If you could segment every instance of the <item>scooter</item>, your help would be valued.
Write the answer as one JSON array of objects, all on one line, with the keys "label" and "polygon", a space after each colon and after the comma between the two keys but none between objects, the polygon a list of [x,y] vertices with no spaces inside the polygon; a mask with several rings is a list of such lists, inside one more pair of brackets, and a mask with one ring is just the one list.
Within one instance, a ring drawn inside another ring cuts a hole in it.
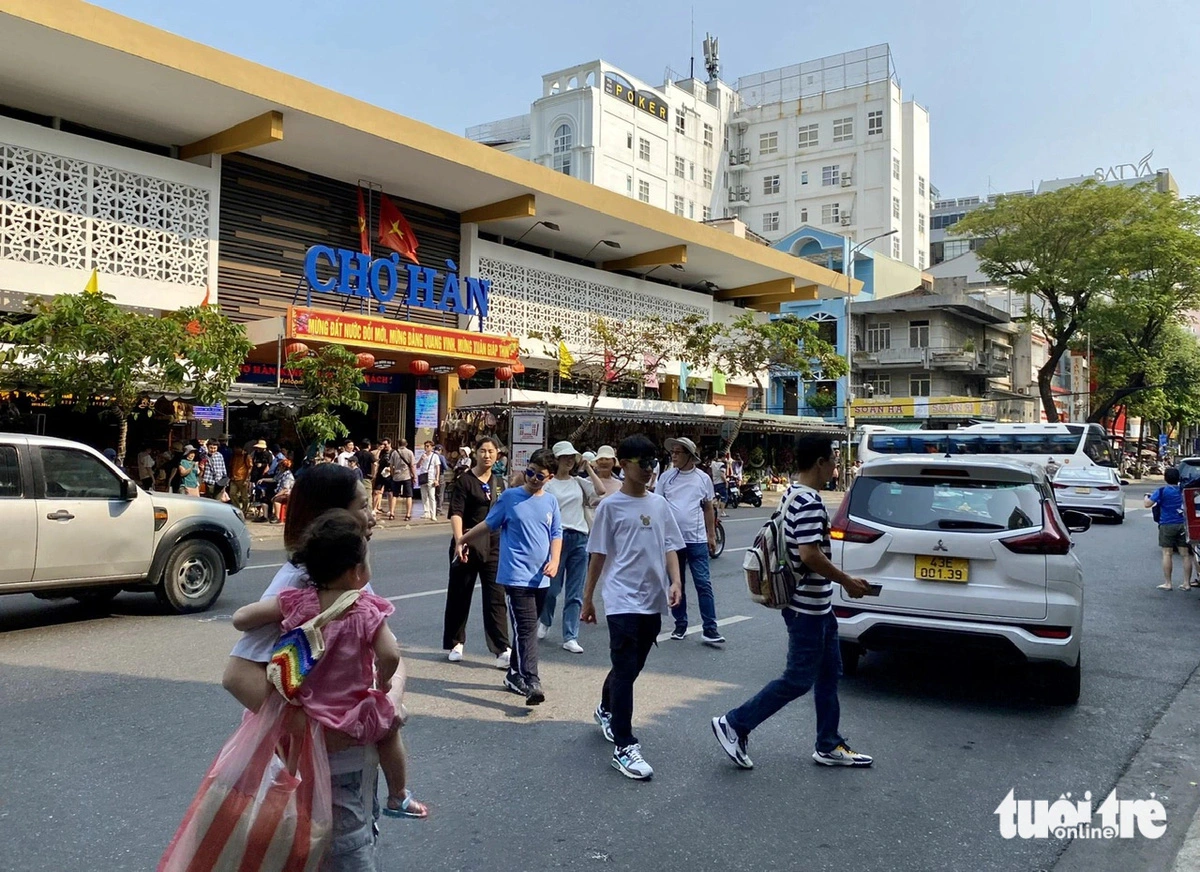
[{"label": "scooter", "polygon": [[756,508],[762,507],[762,491],[759,482],[746,482],[737,487],[729,487],[726,503],[727,508],[736,508],[742,503],[746,503]]}]

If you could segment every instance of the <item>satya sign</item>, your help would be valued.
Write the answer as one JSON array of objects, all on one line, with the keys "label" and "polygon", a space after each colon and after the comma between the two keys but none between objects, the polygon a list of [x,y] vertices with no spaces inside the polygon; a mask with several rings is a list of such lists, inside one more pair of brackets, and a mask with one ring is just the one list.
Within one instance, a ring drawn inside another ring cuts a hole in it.
[{"label": "satya sign", "polygon": [[606,73],[604,77],[604,92],[628,103],[636,108],[665,122],[668,120],[669,110],[663,98],[653,92],[637,90],[624,78],[612,73]]},{"label": "satya sign", "polygon": [[312,291],[375,299],[381,304],[396,302],[408,306],[487,318],[490,281],[469,276],[459,277],[454,260],[445,260],[446,272],[417,264],[400,264],[400,254],[394,253],[389,257],[374,258],[351,250],[316,244],[306,252],[304,267],[305,282]]}]

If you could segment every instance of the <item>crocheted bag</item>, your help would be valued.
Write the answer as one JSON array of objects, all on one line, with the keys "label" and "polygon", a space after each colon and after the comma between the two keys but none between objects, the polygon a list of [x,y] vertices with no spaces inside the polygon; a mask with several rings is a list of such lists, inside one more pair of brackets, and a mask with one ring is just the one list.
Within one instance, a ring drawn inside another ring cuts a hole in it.
[{"label": "crocheted bag", "polygon": [[362,590],[352,590],[344,593],[328,608],[312,619],[282,635],[274,647],[267,668],[267,677],[279,693],[290,702],[294,701],[306,677],[310,674],[324,654],[325,646],[322,629],[327,624],[341,617],[355,605]]}]

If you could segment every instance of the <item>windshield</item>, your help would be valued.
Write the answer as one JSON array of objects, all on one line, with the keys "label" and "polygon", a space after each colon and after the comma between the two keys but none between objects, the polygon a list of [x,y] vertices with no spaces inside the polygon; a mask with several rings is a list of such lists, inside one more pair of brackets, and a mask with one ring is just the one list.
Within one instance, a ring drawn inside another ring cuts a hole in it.
[{"label": "windshield", "polygon": [[1033,482],[961,481],[941,481],[932,477],[861,476],[851,492],[850,513],[857,518],[906,529],[984,532],[1023,529],[1040,526],[1042,515],[1040,494]]}]

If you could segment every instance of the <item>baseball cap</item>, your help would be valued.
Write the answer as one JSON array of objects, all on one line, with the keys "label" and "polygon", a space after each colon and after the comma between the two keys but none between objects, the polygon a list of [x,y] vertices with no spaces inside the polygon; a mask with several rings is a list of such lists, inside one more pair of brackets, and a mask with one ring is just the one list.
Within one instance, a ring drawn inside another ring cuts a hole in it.
[{"label": "baseball cap", "polygon": [[598,449],[595,455],[596,459],[611,459],[616,460],[617,456],[615,451],[611,445],[601,445]]},{"label": "baseball cap", "polygon": [[696,444],[691,439],[684,437],[678,438],[668,438],[665,442],[665,446],[668,451],[678,446],[686,451],[695,458],[699,460],[699,454]]},{"label": "baseball cap", "polygon": [[555,443],[552,447],[552,451],[555,457],[574,455],[579,453],[570,441],[564,440]]}]

